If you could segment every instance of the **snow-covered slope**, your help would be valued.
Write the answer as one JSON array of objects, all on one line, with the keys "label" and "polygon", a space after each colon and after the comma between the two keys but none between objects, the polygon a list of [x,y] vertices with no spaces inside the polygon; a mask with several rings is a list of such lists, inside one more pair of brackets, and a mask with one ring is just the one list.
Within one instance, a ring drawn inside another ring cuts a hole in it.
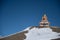
[{"label": "snow-covered slope", "polygon": [[48,28],[33,28],[30,30],[28,30],[28,33],[25,33],[26,37],[27,38],[23,40],[49,40],[53,39],[60,38],[60,36],[57,35],[60,35],[60,33],[54,32],[53,33],[52,29]]}]

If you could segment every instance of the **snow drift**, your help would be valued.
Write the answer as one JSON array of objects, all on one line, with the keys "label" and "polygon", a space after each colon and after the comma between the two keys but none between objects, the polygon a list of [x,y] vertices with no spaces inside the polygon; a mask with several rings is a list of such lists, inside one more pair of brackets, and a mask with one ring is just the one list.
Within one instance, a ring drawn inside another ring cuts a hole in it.
[{"label": "snow drift", "polygon": [[24,35],[26,35],[26,39],[23,40],[49,40],[53,39],[60,38],[60,36],[57,35],[60,35],[60,33],[54,32],[53,33],[52,29],[48,28],[34,28],[30,30],[27,31],[29,32]]}]

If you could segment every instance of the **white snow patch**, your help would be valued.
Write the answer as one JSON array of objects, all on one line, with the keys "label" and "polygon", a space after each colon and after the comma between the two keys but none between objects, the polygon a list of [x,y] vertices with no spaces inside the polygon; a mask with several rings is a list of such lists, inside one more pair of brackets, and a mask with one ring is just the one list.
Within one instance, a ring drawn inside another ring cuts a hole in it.
[{"label": "white snow patch", "polygon": [[23,40],[49,40],[59,38],[58,34],[59,36],[59,33],[53,32],[52,29],[48,28],[34,28],[30,30],[29,29],[28,33],[24,34],[26,35],[26,39]]}]

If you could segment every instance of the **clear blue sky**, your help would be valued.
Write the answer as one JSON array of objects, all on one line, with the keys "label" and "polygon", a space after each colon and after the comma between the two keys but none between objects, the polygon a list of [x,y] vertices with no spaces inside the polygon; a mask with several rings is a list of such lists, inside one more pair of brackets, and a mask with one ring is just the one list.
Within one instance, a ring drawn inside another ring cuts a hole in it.
[{"label": "clear blue sky", "polygon": [[60,26],[60,0],[0,0],[0,35],[4,36],[7,35],[17,32],[18,32],[30,26],[38,26],[40,21],[41,21],[41,17],[43,16],[44,12],[46,12],[46,14],[48,17],[49,22],[51,23],[51,26]]}]

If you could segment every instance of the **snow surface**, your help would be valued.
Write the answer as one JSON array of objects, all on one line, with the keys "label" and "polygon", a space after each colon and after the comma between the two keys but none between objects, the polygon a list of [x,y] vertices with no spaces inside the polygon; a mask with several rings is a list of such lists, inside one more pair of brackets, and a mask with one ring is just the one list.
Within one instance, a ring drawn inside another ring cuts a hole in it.
[{"label": "snow surface", "polygon": [[26,39],[24,40],[49,40],[53,39],[60,38],[60,36],[57,35],[60,35],[60,33],[53,32],[52,29],[48,28],[34,28],[30,30],[29,29],[28,33],[24,34],[26,35]]}]

